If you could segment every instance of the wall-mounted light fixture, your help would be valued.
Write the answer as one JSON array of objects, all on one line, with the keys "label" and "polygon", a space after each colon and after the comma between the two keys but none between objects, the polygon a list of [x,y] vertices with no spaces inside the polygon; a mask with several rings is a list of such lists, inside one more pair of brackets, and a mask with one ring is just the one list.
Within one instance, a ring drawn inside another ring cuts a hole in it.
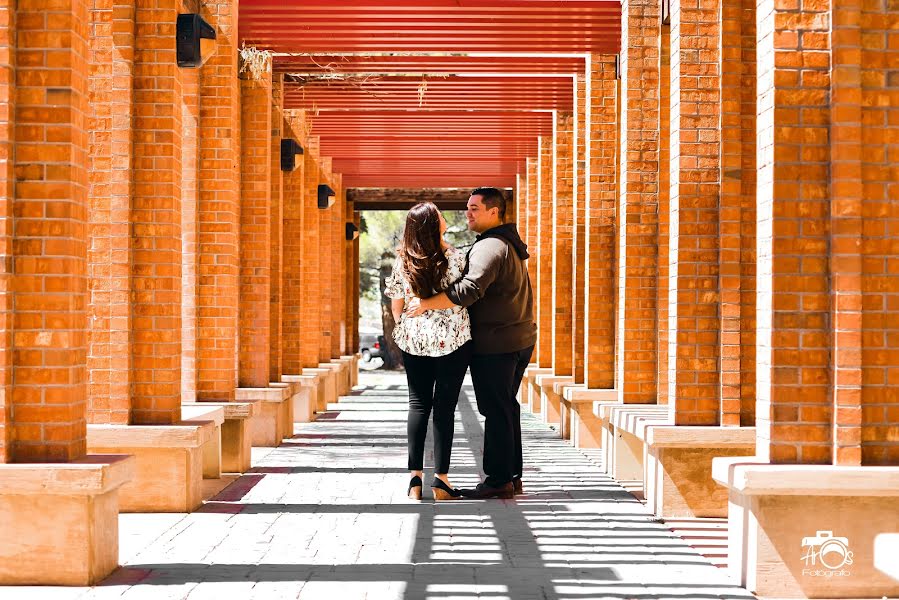
[{"label": "wall-mounted light fixture", "polygon": [[334,204],[336,197],[335,191],[326,184],[318,184],[318,208],[323,209],[328,208]]},{"label": "wall-mounted light fixture", "polygon": [[295,170],[297,166],[296,159],[296,155],[302,155],[304,151],[298,142],[291,138],[281,139],[281,148],[280,167],[283,172],[290,172]]},{"label": "wall-mounted light fixture", "polygon": [[670,0],[662,0],[661,5],[661,18],[662,24],[666,25],[670,25]]},{"label": "wall-mounted light fixture", "polygon": [[214,53],[216,36],[215,29],[204,20],[199,14],[193,13],[178,14],[176,25],[176,47],[177,63],[179,67],[197,68],[203,65]]},{"label": "wall-mounted light fixture", "polygon": [[357,239],[359,236],[359,231],[357,226],[354,223],[348,222],[346,224],[346,240],[351,241]]}]

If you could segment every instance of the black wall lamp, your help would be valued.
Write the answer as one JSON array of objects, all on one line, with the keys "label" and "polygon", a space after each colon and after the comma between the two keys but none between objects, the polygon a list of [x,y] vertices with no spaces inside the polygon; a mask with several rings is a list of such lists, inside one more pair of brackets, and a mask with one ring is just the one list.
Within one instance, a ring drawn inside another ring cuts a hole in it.
[{"label": "black wall lamp", "polygon": [[351,241],[357,239],[359,236],[359,231],[357,226],[354,223],[348,222],[346,224],[346,240]]},{"label": "black wall lamp", "polygon": [[336,197],[335,191],[326,184],[318,184],[318,208],[323,209],[328,208],[334,204]]},{"label": "black wall lamp", "polygon": [[178,14],[176,25],[176,47],[177,63],[179,67],[197,68],[203,65],[214,53],[216,36],[215,29],[204,20],[199,14],[194,13]]},{"label": "black wall lamp", "polygon": [[287,172],[293,171],[297,168],[296,157],[298,154],[302,155],[304,151],[298,142],[291,138],[281,139],[281,146],[280,167],[282,171]]}]

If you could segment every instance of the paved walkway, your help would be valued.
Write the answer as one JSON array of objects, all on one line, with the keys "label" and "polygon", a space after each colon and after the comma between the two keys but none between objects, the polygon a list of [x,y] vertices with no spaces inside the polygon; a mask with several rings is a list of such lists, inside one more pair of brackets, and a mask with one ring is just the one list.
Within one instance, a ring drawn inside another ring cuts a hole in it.
[{"label": "paved walkway", "polygon": [[[295,436],[276,449],[254,449],[254,468],[193,514],[121,515],[121,554],[124,567],[95,589],[0,588],[0,598],[81,599],[251,598],[270,599],[493,599],[498,600],[626,598],[743,599],[752,596],[727,581],[724,571],[712,566],[649,514],[643,505],[608,478],[598,473],[594,461],[559,439],[552,430],[528,415],[523,420],[526,451],[525,495],[513,500],[432,502],[427,486],[422,503],[406,500],[405,441],[406,392],[404,375],[362,373],[361,387],[314,423],[297,426]],[[482,478],[478,470],[483,428],[468,385],[459,406],[451,476],[455,485],[470,486]]]}]

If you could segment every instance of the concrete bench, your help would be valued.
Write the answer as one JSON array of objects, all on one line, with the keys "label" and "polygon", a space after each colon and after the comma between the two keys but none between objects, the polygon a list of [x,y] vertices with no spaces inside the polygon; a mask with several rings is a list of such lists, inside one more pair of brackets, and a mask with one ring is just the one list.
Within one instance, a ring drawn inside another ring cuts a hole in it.
[{"label": "concrete bench", "polygon": [[215,422],[210,420],[193,420],[170,425],[108,425],[88,424],[87,429],[87,450],[93,454],[132,454],[135,458],[133,478],[121,487],[119,494],[120,511],[125,512],[191,512],[202,504],[203,455],[202,448],[214,436]]},{"label": "concrete bench", "polygon": [[[618,425],[629,422],[627,415],[641,415],[658,420],[667,417],[667,408],[654,404],[627,404],[602,402],[598,401],[593,404],[594,415],[599,419],[601,431],[602,467],[605,472],[620,481],[643,481],[643,454],[642,443],[624,430],[619,430]],[[630,419],[636,425],[637,421]],[[646,419],[640,419],[641,423]]]},{"label": "concrete bench", "polygon": [[700,518],[707,517],[722,518],[727,516],[728,506],[728,490],[714,481],[712,474],[712,460],[717,457],[745,457],[755,454],[756,432],[755,427],[686,426],[675,426],[668,421],[663,424],[651,424],[637,431],[636,435],[644,444],[644,493],[649,507],[657,516]]},{"label": "concrete bench", "polygon": [[328,404],[337,401],[336,373],[334,369],[321,364],[317,367],[303,368],[302,375],[316,375],[318,378],[317,396],[314,413],[325,412]]},{"label": "concrete bench", "polygon": [[294,423],[305,423],[313,420],[316,407],[318,400],[318,388],[321,377],[319,373],[311,373],[302,375],[282,375],[282,382],[291,383],[294,385],[293,394],[291,398],[293,419]]},{"label": "concrete bench", "polygon": [[561,389],[562,423],[566,431],[565,437],[571,440],[572,444],[578,448],[601,448],[601,422],[593,411],[593,403],[617,403],[618,393],[615,389],[589,389],[584,385],[564,385]]},{"label": "concrete bench", "polygon": [[224,412],[224,421],[221,427],[221,472],[226,473],[243,473],[249,470],[251,466],[251,452],[252,444],[250,423],[253,418],[261,412],[262,407],[260,401],[230,402],[198,402],[197,404],[213,407],[221,407]]},{"label": "concrete bench", "polygon": [[[852,466],[771,464],[755,457],[726,457],[712,460],[712,477],[729,492],[728,527],[728,566],[732,579],[760,597],[797,598],[899,598],[899,466]],[[828,539],[840,538],[830,544],[830,549],[840,551],[824,553],[823,543]],[[851,563],[845,560],[845,550],[852,552]],[[813,553],[817,559],[802,560]]]},{"label": "concrete bench", "polygon": [[236,388],[235,399],[239,402],[258,402],[260,409],[250,420],[250,436],[252,446],[275,447],[281,444],[284,438],[293,435],[293,418],[291,398],[293,394],[294,384],[287,382],[278,382],[264,388]]},{"label": "concrete bench", "polygon": [[546,373],[544,374],[537,374],[534,378],[534,385],[539,389],[541,410],[542,418],[545,423],[558,426],[561,432],[561,400],[558,394],[554,393],[554,387],[555,383],[569,384],[573,383],[573,376],[561,375],[556,375],[552,373]]},{"label": "concrete bench", "polygon": [[217,479],[221,477],[222,469],[222,429],[225,419],[225,411],[223,407],[210,405],[206,403],[195,403],[182,403],[181,408],[182,419],[187,421],[200,420],[212,421],[215,425],[213,434],[207,443],[202,446],[203,466],[203,479]]},{"label": "concrete bench", "polygon": [[542,412],[541,399],[541,391],[539,386],[536,381],[537,375],[547,375],[552,373],[552,369],[534,365],[527,367],[522,381],[523,393],[526,397],[526,401],[522,399],[522,404],[526,404],[529,411],[533,414],[539,414]]}]

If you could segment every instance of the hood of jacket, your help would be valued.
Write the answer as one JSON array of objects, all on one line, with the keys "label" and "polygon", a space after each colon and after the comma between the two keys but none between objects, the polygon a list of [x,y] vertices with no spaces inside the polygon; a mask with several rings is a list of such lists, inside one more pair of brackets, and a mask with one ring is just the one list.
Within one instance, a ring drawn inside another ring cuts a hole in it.
[{"label": "hood of jacket", "polygon": [[506,223],[488,230],[476,237],[478,240],[489,237],[496,237],[506,240],[515,250],[521,260],[525,260],[529,258],[529,254],[527,250],[527,246],[521,238],[519,234],[515,223]]}]

